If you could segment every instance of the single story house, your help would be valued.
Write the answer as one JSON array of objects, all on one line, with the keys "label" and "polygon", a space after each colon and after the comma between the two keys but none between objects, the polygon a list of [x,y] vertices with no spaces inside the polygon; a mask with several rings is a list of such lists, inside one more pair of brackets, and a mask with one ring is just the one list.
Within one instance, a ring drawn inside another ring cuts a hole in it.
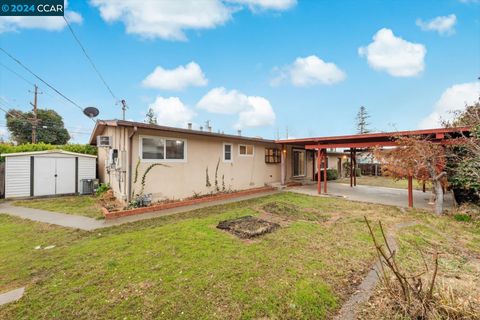
[{"label": "single story house", "polygon": [[[143,187],[143,193],[152,195],[154,201],[170,199],[181,199],[194,196],[225,191],[234,191],[260,187],[267,185],[278,185],[293,181],[303,182],[316,180],[317,174],[317,157],[315,151],[306,149],[302,146],[280,144],[275,141],[256,137],[249,137],[212,132],[211,127],[204,130],[193,130],[191,124],[186,128],[177,128],[144,123],[120,120],[99,120],[96,124],[89,143],[98,147],[98,168],[100,182],[109,183],[118,199],[129,201],[133,194],[138,194]],[[328,153],[327,167],[342,171],[342,161],[346,161],[346,156],[342,153]],[[145,183],[142,188],[142,179]]]}]

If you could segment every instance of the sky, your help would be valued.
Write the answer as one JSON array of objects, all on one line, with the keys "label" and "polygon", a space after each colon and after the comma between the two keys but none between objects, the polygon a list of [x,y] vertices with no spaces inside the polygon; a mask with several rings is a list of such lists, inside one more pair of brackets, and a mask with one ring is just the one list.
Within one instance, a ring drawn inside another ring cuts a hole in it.
[{"label": "sky", "polygon": [[[452,112],[479,98],[480,90],[480,0],[424,0],[420,1],[356,0],[182,0],[137,1],[133,0],[69,0],[66,17],[75,33],[112,91],[114,98],[95,72],[61,17],[0,17],[0,46],[81,107],[93,106],[101,110],[98,119],[118,119],[122,117],[120,100],[125,99],[128,106],[126,120],[144,121],[147,109],[153,108],[161,125],[184,127],[190,122],[197,129],[209,120],[214,132],[236,133],[240,129],[243,135],[267,138],[293,138],[350,134],[356,131],[355,118],[360,106],[365,106],[370,116],[370,128],[374,131],[390,131],[438,127],[441,119],[448,119]],[[82,114],[80,109],[62,98],[0,51],[0,108],[31,109],[33,82],[40,86],[39,108],[53,108],[62,115],[72,137],[71,142],[86,143],[95,122]],[[0,119],[0,134],[7,136],[3,114]]]}]

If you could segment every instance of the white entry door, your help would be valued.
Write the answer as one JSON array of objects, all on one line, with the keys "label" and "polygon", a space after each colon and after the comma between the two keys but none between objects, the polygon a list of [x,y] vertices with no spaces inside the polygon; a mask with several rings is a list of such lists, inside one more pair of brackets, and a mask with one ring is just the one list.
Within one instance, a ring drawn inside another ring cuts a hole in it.
[{"label": "white entry door", "polygon": [[34,196],[65,194],[75,193],[75,158],[57,158],[35,157],[34,162]]}]

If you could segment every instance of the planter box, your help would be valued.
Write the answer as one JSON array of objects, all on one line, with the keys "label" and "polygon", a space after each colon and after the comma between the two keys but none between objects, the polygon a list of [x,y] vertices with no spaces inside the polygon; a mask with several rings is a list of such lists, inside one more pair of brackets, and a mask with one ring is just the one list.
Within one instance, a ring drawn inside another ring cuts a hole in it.
[{"label": "planter box", "polygon": [[136,208],[120,211],[114,211],[110,212],[105,208],[101,208],[104,215],[106,220],[122,217],[141,214],[149,212],[161,211],[162,210],[180,207],[221,200],[230,199],[247,195],[266,192],[270,192],[276,190],[276,188],[270,187],[261,187],[259,188],[249,189],[241,191],[230,193],[215,194],[210,196],[194,199],[158,204],[146,207]]}]

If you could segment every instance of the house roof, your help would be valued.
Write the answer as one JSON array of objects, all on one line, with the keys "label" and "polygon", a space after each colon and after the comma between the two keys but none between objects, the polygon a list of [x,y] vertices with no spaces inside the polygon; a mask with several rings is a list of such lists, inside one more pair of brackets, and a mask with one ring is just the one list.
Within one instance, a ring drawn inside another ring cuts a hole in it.
[{"label": "house roof", "polygon": [[63,150],[57,149],[52,150],[37,151],[27,152],[7,153],[2,153],[0,156],[4,157],[21,156],[41,155],[46,154],[58,154],[58,153],[67,155],[71,155],[81,157],[97,158],[97,156],[88,154],[71,152]]},{"label": "house roof", "polygon": [[121,120],[98,120],[96,123],[89,141],[89,144],[96,145],[96,137],[102,133],[105,127],[133,127],[178,133],[198,135],[201,136],[212,137],[233,140],[269,143],[273,143],[276,141],[272,140],[254,137],[249,137],[237,135],[233,135],[220,133],[190,129],[179,128],[138,122]]}]

